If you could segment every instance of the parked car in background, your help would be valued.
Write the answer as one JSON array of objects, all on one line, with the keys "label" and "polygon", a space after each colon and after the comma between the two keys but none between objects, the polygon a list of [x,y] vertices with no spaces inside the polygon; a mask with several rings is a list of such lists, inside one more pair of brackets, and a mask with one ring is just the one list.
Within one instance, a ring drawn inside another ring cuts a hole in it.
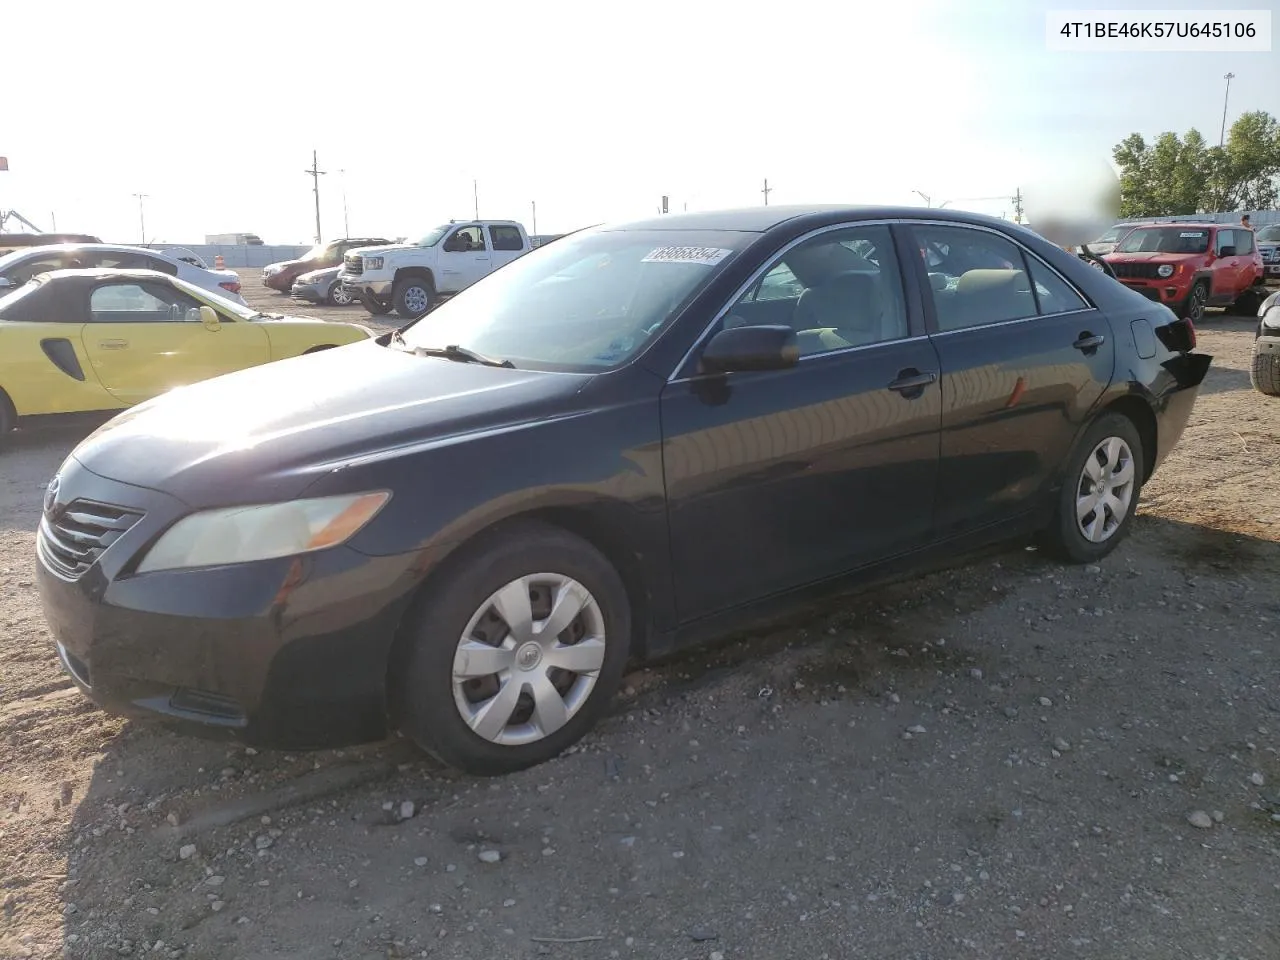
[{"label": "parked car in background", "polygon": [[340,267],[335,266],[320,270],[316,270],[301,275],[294,280],[290,293],[291,298],[317,304],[324,304],[342,306],[349,305],[355,301],[348,291],[344,289],[339,281]]},{"label": "parked car in background", "polygon": [[230,233],[226,234],[206,235],[205,241],[206,245],[229,245],[233,246],[240,245],[259,246],[264,244],[261,238],[253,233]]},{"label": "parked car in background", "polygon": [[[126,408],[182,385],[283,358],[366,339],[373,333],[359,325],[263,314],[170,274],[147,270],[86,269],[49,271],[0,297],[0,440],[23,419]],[[226,414],[212,409],[187,424],[194,431]]]},{"label": "parked car in background", "polygon": [[0,257],[11,252],[35,247],[62,244],[101,243],[100,238],[86,234],[34,233],[0,233]]},{"label": "parked car in background", "polygon": [[[103,705],[279,746],[311,747],[380,738],[393,726],[448,764],[482,775],[511,771],[550,759],[581,738],[606,709],[630,659],[649,659],[789,603],[1033,531],[1062,559],[1093,564],[1111,552],[1131,528],[1143,485],[1180,439],[1211,358],[1194,352],[1194,327],[1015,224],[948,209],[771,207],[673,216],[571,234],[490,274],[416,323],[348,348],[233,374],[160,397],[103,427],[73,450],[53,479],[36,541],[38,587],[58,657],[77,685]],[[113,524],[74,536],[90,507]]]},{"label": "parked car in background", "polygon": [[515,221],[468,221],[445,224],[432,229],[417,242],[362,249],[346,255],[341,276],[343,285],[374,315],[385,314],[394,309],[401,318],[411,319],[423,316],[443,297],[459,292],[500,267],[529,252],[531,244],[524,227]]},{"label": "parked car in background", "polygon": [[192,250],[182,247],[167,247],[154,247],[173,259],[207,270],[211,269],[206,261]]},{"label": "parked car in background", "polygon": [[383,238],[345,238],[318,245],[297,259],[269,264],[263,269],[262,280],[265,285],[280,292],[289,292],[297,276],[316,270],[341,266],[345,255],[350,251],[363,247],[384,245],[391,242]]},{"label": "parked car in background", "polygon": [[1271,294],[1262,302],[1258,312],[1259,320],[1252,352],[1251,365],[1251,383],[1258,392],[1270,396],[1280,396],[1280,291]]},{"label": "parked car in background", "polygon": [[1089,251],[1100,256],[1113,251],[1117,244],[1135,224],[1129,223],[1122,223],[1113,226],[1097,239],[1088,243]]},{"label": "parked car in background", "polygon": [[90,268],[145,269],[156,270],[181,279],[218,295],[243,304],[240,278],[236,272],[228,269],[212,270],[201,267],[162,251],[138,247],[97,243],[93,244],[73,244],[38,247],[12,253],[0,259],[0,293],[26,283],[35,275],[56,270]]},{"label": "parked car in background", "polygon": [[1104,257],[1121,283],[1158,302],[1163,303],[1194,322],[1200,322],[1207,306],[1228,306],[1253,316],[1265,294],[1263,264],[1251,229],[1231,224],[1179,222],[1135,225],[1120,241],[1113,252]]},{"label": "parked car in background", "polygon": [[1280,281],[1280,223],[1265,226],[1255,231],[1255,235],[1260,256],[1265,269],[1266,279],[1270,281]]}]

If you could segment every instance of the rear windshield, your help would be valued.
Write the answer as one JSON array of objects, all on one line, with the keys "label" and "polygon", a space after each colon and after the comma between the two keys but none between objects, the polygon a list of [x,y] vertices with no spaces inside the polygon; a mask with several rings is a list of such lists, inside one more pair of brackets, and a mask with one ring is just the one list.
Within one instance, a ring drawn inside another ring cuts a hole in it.
[{"label": "rear windshield", "polygon": [[1280,224],[1275,224],[1261,228],[1256,235],[1258,241],[1266,243],[1280,242]]},{"label": "rear windshield", "polygon": [[1117,247],[1117,252],[1124,253],[1157,252],[1161,253],[1194,254],[1207,252],[1209,245],[1209,230],[1204,228],[1190,228],[1177,226],[1138,227],[1126,236]]}]

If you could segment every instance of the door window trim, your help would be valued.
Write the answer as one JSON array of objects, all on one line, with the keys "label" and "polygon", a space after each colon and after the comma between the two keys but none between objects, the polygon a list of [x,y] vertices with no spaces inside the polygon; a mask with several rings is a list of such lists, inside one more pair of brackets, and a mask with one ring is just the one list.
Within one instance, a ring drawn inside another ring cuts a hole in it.
[{"label": "door window trim", "polygon": [[1024,267],[1027,266],[1026,259],[1031,258],[1054,274],[1084,301],[1085,306],[1063,311],[1040,313],[1040,298],[1027,269],[1028,276],[1037,310],[1037,314],[984,324],[979,324],[943,331],[938,329],[935,299],[927,278],[927,269],[917,268],[915,272],[924,300],[930,336],[947,336],[979,329],[1000,327],[1051,318],[1094,312],[1100,308],[1074,283],[1053,266],[1017,239],[997,229],[985,225],[950,221],[913,219],[898,221],[910,229],[914,240],[915,227],[932,226],[983,231],[1013,244],[1024,258]]},{"label": "door window trim", "polygon": [[927,338],[927,333],[912,334],[911,301],[908,289],[909,279],[898,248],[898,237],[893,225],[905,222],[897,217],[843,222],[814,229],[793,239],[774,252],[739,286],[678,361],[666,381],[668,385],[703,379],[723,374],[681,374],[697,351],[705,345],[714,329],[721,324],[741,298],[754,288],[785,254],[797,246],[823,234],[863,227],[882,226],[887,227],[897,265],[908,333],[906,337],[869,344],[858,345],[799,357],[797,363],[893,344],[898,344]]}]

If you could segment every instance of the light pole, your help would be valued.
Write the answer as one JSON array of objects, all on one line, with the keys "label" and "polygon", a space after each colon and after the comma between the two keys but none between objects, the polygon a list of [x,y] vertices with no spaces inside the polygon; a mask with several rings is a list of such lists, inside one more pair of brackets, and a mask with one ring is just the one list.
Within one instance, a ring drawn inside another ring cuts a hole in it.
[{"label": "light pole", "polygon": [[138,200],[140,222],[141,244],[145,246],[146,242],[144,207],[143,200],[149,196],[144,193],[135,193],[133,194]]},{"label": "light pole", "polygon": [[1229,95],[1230,82],[1235,77],[1234,73],[1228,72],[1224,77],[1226,84],[1224,95],[1224,104],[1222,124],[1220,135],[1220,148],[1225,144],[1225,132]]},{"label": "light pole", "polygon": [[317,151],[313,149],[313,163],[311,168],[303,172],[312,177],[315,202],[315,208],[316,230],[315,241],[319,245],[322,241],[320,207],[318,184],[318,177],[327,173],[318,169]]},{"label": "light pole", "polygon": [[931,200],[930,196],[918,190],[912,191],[924,199],[927,207],[931,207]]},{"label": "light pole", "polygon": [[532,233],[535,238],[538,234],[537,232],[536,211],[536,201],[531,201],[532,227]]},{"label": "light pole", "polygon": [[347,172],[344,168],[337,171],[340,175],[340,180],[342,195],[344,222],[344,238],[350,238],[347,196],[345,185],[345,173]]}]

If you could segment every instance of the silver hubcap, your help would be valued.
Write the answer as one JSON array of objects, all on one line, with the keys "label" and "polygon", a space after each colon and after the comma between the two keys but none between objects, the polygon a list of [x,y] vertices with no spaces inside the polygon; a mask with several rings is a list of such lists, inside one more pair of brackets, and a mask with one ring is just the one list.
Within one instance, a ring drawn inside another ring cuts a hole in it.
[{"label": "silver hubcap", "polygon": [[1079,529],[1086,540],[1096,543],[1104,542],[1114,535],[1128,514],[1133,499],[1135,476],[1135,468],[1132,450],[1122,438],[1109,437],[1098,444],[1086,460],[1077,489],[1076,512]]},{"label": "silver hubcap", "polygon": [[603,617],[591,593],[579,582],[560,574],[540,573],[516,579],[492,594],[471,618],[459,641],[453,664],[453,690],[456,707],[470,728],[478,735],[496,744],[513,745],[535,742],[559,730],[584,706],[596,683],[605,658],[606,640]]},{"label": "silver hubcap", "polygon": [[335,303],[339,305],[346,305],[351,303],[352,299],[351,295],[347,293],[341,285],[336,285],[332,292],[332,297]]},{"label": "silver hubcap", "polygon": [[406,289],[404,296],[404,302],[409,309],[414,312],[421,312],[426,310],[429,304],[429,296],[426,290],[419,286],[413,286]]}]

